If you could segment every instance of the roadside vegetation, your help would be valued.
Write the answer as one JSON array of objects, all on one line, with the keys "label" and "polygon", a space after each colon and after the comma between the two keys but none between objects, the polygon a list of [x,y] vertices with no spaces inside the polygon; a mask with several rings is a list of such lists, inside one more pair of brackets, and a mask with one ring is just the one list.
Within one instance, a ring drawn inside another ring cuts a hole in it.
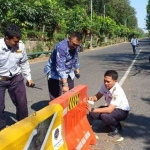
[{"label": "roadside vegetation", "polygon": [[136,13],[133,7],[130,6],[130,0],[76,0],[72,1],[68,0],[35,0],[37,1],[29,0],[22,0],[20,3],[20,0],[0,0],[1,3],[0,8],[0,21],[1,19],[0,28],[0,36],[3,36],[3,31],[7,24],[14,23],[21,27],[23,35],[22,39],[27,45],[27,53],[38,52],[48,50],[52,50],[55,43],[67,37],[70,32],[77,30],[83,32],[82,51],[86,48],[101,46],[127,41],[135,34],[139,37],[143,36],[144,32],[142,29],[138,28],[137,23]]},{"label": "roadside vegetation", "polygon": [[146,23],[147,30],[149,31],[148,34],[148,36],[146,37],[150,38],[150,0],[148,0],[148,2],[146,10],[147,10]]}]

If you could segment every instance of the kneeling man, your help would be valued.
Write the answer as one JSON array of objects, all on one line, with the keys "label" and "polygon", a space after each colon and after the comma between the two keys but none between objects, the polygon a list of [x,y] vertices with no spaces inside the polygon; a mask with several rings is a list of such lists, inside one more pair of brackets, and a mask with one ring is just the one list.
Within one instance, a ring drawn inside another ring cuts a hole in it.
[{"label": "kneeling man", "polygon": [[123,89],[122,88],[117,81],[118,77],[118,73],[114,70],[108,70],[104,75],[104,82],[101,87],[99,92],[96,95],[89,97],[89,100],[94,102],[98,100],[103,96],[105,96],[106,104],[105,106],[101,106],[97,108],[90,108],[92,107],[88,104],[87,103],[87,108],[89,112],[88,117],[89,122],[92,126],[92,124],[95,119],[99,119],[101,120],[112,129],[112,132],[108,133],[109,136],[113,136],[117,134],[122,130],[122,125],[121,127],[120,121],[122,121],[126,119],[128,115],[130,108],[128,101]]}]

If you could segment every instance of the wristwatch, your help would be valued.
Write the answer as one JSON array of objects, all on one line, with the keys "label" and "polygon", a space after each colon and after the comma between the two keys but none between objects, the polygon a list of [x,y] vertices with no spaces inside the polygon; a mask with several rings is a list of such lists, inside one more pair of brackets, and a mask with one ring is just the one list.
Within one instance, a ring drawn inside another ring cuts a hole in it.
[{"label": "wristwatch", "polygon": [[62,86],[68,86],[68,82],[64,82],[66,83],[62,83]]},{"label": "wristwatch", "polygon": [[93,112],[95,108],[91,108],[91,112]]}]

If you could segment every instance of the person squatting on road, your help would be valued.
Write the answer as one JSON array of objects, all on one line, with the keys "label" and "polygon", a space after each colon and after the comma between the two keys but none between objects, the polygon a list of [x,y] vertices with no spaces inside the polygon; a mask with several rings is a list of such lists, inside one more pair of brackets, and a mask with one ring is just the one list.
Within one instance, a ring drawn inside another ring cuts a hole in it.
[{"label": "person squatting on road", "polygon": [[122,121],[126,119],[128,115],[130,108],[128,101],[125,94],[123,90],[117,81],[118,77],[118,73],[114,70],[108,70],[104,75],[104,82],[101,87],[99,92],[94,96],[89,97],[89,100],[94,102],[99,100],[102,96],[105,96],[106,105],[105,106],[101,106],[97,108],[90,108],[92,107],[88,104],[87,103],[87,108],[89,112],[89,113],[87,116],[90,124],[92,125],[95,119],[99,119],[101,120],[112,129],[112,130],[113,131],[108,133],[109,136],[113,136],[119,133],[122,129],[122,127],[120,121]]},{"label": "person squatting on road", "polygon": [[6,27],[4,35],[4,38],[0,39],[0,130],[1,130],[6,127],[6,123],[4,113],[5,106],[5,102],[4,97],[5,99],[5,92],[8,88],[8,92],[13,103],[16,107],[16,117],[18,121],[23,119],[28,116],[27,100],[25,84],[24,83],[24,79],[22,75],[22,72],[28,83],[28,86],[32,86],[35,84],[34,83],[31,79],[30,68],[27,55],[26,53],[25,46],[21,40],[21,31],[19,27],[14,24],[11,24]]},{"label": "person squatting on road", "polygon": [[135,35],[134,35],[132,39],[131,38],[131,43],[133,50],[133,54],[136,55],[136,48],[138,45],[138,40]]},{"label": "person squatting on road", "polygon": [[74,32],[70,34],[69,38],[63,40],[56,44],[54,49],[48,61],[45,66],[44,70],[44,74],[48,76],[48,86],[50,98],[50,101],[54,99],[73,88],[74,88],[74,80],[75,74],[78,78],[79,76],[79,62],[78,51],[80,50],[80,46],[82,39],[82,34],[79,32]]}]

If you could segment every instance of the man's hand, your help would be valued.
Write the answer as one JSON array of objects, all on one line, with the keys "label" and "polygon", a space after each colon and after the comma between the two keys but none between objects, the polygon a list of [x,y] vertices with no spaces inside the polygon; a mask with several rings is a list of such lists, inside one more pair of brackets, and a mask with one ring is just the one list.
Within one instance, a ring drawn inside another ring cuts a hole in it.
[{"label": "man's hand", "polygon": [[93,96],[89,97],[88,98],[89,101],[93,101],[94,102],[95,101]]},{"label": "man's hand", "polygon": [[27,86],[30,87],[34,87],[35,85],[35,84],[32,80],[28,80],[26,83]]},{"label": "man's hand", "polygon": [[89,112],[91,112],[91,107],[88,103],[86,106],[86,107]]},{"label": "man's hand", "polygon": [[97,101],[103,96],[103,93],[102,95],[99,91],[96,95],[88,97],[88,100],[96,102]]},{"label": "man's hand", "polygon": [[63,94],[69,91],[69,87],[67,86],[63,86],[62,88],[62,92]]},{"label": "man's hand", "polygon": [[79,69],[75,69],[77,70],[74,70],[75,76],[78,80],[80,78]]},{"label": "man's hand", "polygon": [[75,74],[79,74],[80,73],[79,69],[75,69]]}]

